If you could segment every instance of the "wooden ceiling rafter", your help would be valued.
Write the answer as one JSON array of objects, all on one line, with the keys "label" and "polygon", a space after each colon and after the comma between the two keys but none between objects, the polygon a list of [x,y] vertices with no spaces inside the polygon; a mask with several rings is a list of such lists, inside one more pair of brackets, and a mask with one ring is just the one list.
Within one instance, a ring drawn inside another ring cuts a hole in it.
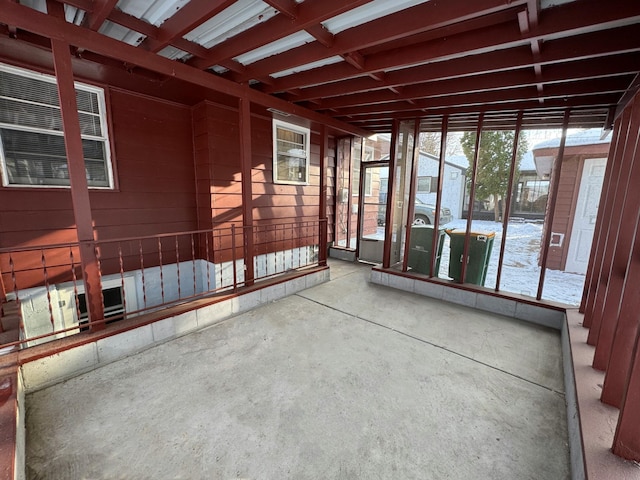
[{"label": "wooden ceiling rafter", "polygon": [[[625,26],[628,22],[628,17],[640,18],[640,2],[632,3],[621,0],[612,0],[612,2],[585,1],[580,16],[570,15],[566,9],[568,4],[553,8],[545,14],[545,22],[532,29],[526,34],[522,34],[516,25],[502,24],[485,30],[462,33],[452,37],[430,41],[423,44],[418,44],[401,49],[382,52],[368,56],[364,72],[354,72],[344,64],[338,63],[287,76],[276,81],[273,87],[263,90],[268,93],[340,81],[359,76],[370,71],[386,71],[393,68],[410,67],[433,62],[437,62],[513,48],[524,45],[529,45],[532,40],[538,39],[552,41],[565,37],[601,30],[609,30],[618,26]],[[247,76],[256,72],[255,68],[248,68]],[[611,3],[619,4],[619,8],[615,8]],[[531,52],[528,58],[531,64]]]}]

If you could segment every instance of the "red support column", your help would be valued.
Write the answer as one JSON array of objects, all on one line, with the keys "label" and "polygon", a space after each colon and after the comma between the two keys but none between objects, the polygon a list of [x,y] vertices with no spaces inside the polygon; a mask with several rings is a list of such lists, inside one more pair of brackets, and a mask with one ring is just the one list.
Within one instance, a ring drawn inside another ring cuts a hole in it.
[{"label": "red support column", "polygon": [[253,284],[255,279],[253,262],[254,258],[254,243],[252,197],[252,159],[251,136],[251,121],[250,102],[247,95],[239,99],[240,152],[241,169],[242,187],[243,236],[245,272],[245,285],[249,286]]},{"label": "red support column", "polygon": [[627,269],[619,312],[617,312],[617,326],[605,377],[601,399],[605,403],[620,408],[622,401],[633,354],[634,342],[640,330],[640,296],[637,291],[640,284],[640,242],[637,238],[640,226],[640,210],[637,206],[634,211],[636,217],[635,222],[634,241],[631,253],[628,260]]},{"label": "red support column", "polygon": [[88,187],[86,178],[84,158],[71,59],[69,44],[59,40],[52,39],[51,44],[64,132],[65,145],[71,190],[72,203],[80,250],[80,257],[89,317],[91,324],[91,328],[95,330],[104,328],[104,323],[92,324],[104,319],[104,312],[100,272],[95,248],[92,215]]},{"label": "red support column", "polygon": [[[593,362],[593,367],[600,370],[606,370],[614,337],[618,323],[618,315],[620,310],[623,291],[630,253],[633,248],[635,238],[638,213],[640,205],[640,159],[635,160],[639,147],[640,136],[637,129],[631,131],[632,135],[627,144],[628,154],[630,158],[629,169],[625,169],[625,176],[624,181],[617,185],[618,194],[614,206],[620,205],[620,212],[616,216],[618,220],[616,231],[616,240],[613,245],[613,260],[606,290],[602,312],[601,324]],[[632,115],[640,121],[640,105],[637,101],[634,105],[635,110]],[[640,128],[640,123],[635,124]]]},{"label": "red support column", "polygon": [[548,213],[548,217],[546,218],[545,233],[542,246],[541,269],[536,299],[541,300],[546,272],[547,260],[553,225],[553,221],[555,214],[555,207],[559,189],[559,185],[565,146],[567,130],[570,116],[570,112],[567,110],[564,115],[561,141],[558,150],[558,154],[553,167],[551,184],[550,185],[549,204],[547,209]]},{"label": "red support column", "polygon": [[640,344],[640,335],[636,334],[635,343],[627,383],[626,392],[618,419],[618,423],[613,444],[613,453],[629,460],[640,462]]},{"label": "red support column", "polygon": [[[441,200],[443,188],[447,142],[448,126],[448,116],[446,115],[442,119],[441,130],[440,149],[438,175],[438,181],[436,197],[436,212],[441,212]],[[435,271],[438,243],[439,237],[438,233],[440,225],[439,213],[434,216],[433,234],[432,238],[431,255],[429,273],[430,277],[438,276],[439,272]]]},{"label": "red support column", "polygon": [[502,242],[501,243],[499,257],[496,280],[495,291],[499,292],[504,257],[510,212],[511,203],[512,199],[517,155],[519,144],[519,138],[521,131],[523,116],[522,111],[519,111],[514,132],[514,140],[510,167],[508,188],[504,201]]},{"label": "red support column", "polygon": [[397,160],[397,148],[400,131],[399,124],[399,120],[395,119],[393,122],[390,146],[389,161],[389,168],[387,192],[387,200],[385,218],[385,241],[383,253],[383,268],[390,268],[390,261],[392,237],[393,232],[391,226],[392,210],[395,203],[395,172]]},{"label": "red support column", "polygon": [[585,314],[583,324],[586,328],[591,328],[593,321],[594,309],[598,292],[603,286],[603,273],[608,264],[604,254],[609,234],[613,205],[617,184],[619,180],[622,159],[630,125],[631,113],[631,108],[627,108],[619,121],[614,153],[608,158],[607,170],[611,170],[609,182],[603,185],[603,193],[599,209],[602,214],[602,220],[598,230],[598,242],[594,252],[594,265],[592,278],[585,302],[584,310]]},{"label": "red support column", "polygon": [[[603,228],[604,218],[604,207],[607,203],[606,199],[610,191],[614,160],[617,146],[620,139],[621,117],[616,120],[613,131],[613,136],[609,151],[606,169],[603,181],[603,187],[598,210],[590,257],[585,278],[584,290],[579,310],[583,314],[587,309],[587,305],[593,306],[593,295],[595,292],[595,282],[600,272],[595,265],[600,265],[600,261],[604,242]],[[583,326],[587,328],[591,325],[583,321]]]},{"label": "red support column", "polygon": [[468,213],[462,258],[461,260],[460,283],[464,283],[466,275],[466,267],[468,259],[473,207],[475,200],[475,195],[477,172],[477,167],[479,159],[480,149],[480,145],[482,130],[484,114],[480,113],[477,126],[473,165],[472,169],[471,184],[469,199]]},{"label": "red support column", "polygon": [[[629,183],[629,174],[634,163],[634,157],[636,150],[637,134],[632,134],[640,129],[640,108],[637,108],[637,102],[634,102],[632,109],[631,120],[625,146],[618,180],[615,184],[615,190],[610,218],[603,259],[603,268],[600,283],[598,287],[592,317],[592,322],[587,341],[591,345],[597,345],[604,321],[607,325],[605,329],[607,333],[611,332],[611,326],[608,322],[615,322],[616,318],[611,318],[613,308],[617,311],[616,301],[619,303],[622,283],[620,279],[621,276],[617,269],[621,267],[619,258],[614,269],[614,259],[616,255],[616,247],[618,242],[623,241],[624,227],[621,232],[621,224],[623,213],[623,208],[628,188],[637,189],[637,184]],[[599,359],[596,363],[595,357],[593,367],[602,370],[606,367],[606,360]],[[625,254],[625,266],[629,250],[628,244]],[[608,336],[605,341],[610,342],[612,336]],[[611,308],[612,302],[616,306]]]},{"label": "red support column", "polygon": [[[414,130],[413,135],[414,137],[413,152],[411,156],[411,174],[409,188],[409,204],[407,208],[407,224],[405,227],[405,245],[402,266],[402,271],[406,272],[408,268],[408,261],[410,248],[412,220],[414,216],[415,199],[417,178],[419,157],[419,146],[420,124],[419,119],[414,119]],[[405,168],[408,168],[406,162],[409,158],[408,154],[405,163]],[[436,214],[436,218],[440,215]]]},{"label": "red support column", "polygon": [[328,138],[327,127],[323,123],[320,133],[321,137],[320,150],[320,187],[319,210],[319,232],[320,236],[319,243],[319,265],[324,266],[327,264],[327,197],[326,185],[328,150]]}]

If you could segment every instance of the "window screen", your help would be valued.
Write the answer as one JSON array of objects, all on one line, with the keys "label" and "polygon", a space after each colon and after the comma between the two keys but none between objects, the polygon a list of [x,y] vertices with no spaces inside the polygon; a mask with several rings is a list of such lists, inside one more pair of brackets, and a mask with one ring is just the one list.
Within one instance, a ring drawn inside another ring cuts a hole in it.
[{"label": "window screen", "polygon": [[[70,186],[60,106],[55,78],[21,69],[0,65],[0,154],[4,185],[43,186]],[[85,162],[85,174],[90,187],[112,187],[108,142],[106,127],[104,93],[101,89],[76,83],[76,96]]]}]

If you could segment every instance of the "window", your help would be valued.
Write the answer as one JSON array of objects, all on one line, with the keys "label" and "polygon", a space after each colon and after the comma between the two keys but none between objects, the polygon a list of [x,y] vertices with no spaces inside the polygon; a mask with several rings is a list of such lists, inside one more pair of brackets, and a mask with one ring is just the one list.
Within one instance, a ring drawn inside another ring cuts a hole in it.
[{"label": "window", "polygon": [[273,169],[274,183],[293,184],[308,184],[309,178],[309,171],[310,149],[309,144],[310,130],[306,128],[284,122],[277,120],[273,120],[274,144],[274,150],[273,154],[274,162]]},{"label": "window", "polygon": [[[0,64],[0,161],[2,169],[3,186],[55,186],[62,187],[70,185],[63,131],[63,126],[55,77]],[[113,184],[106,122],[104,93],[102,89],[75,82],[76,94],[84,155],[86,179],[90,187],[112,188]]]},{"label": "window", "polygon": [[[122,292],[122,288],[120,287],[103,289],[102,292],[104,308],[104,318],[113,320],[106,321],[107,324],[124,319],[125,313]],[[86,293],[78,293],[78,308],[80,312],[79,324],[81,325],[80,331],[85,331],[90,328],[86,325],[89,321],[88,306],[86,302]]]},{"label": "window", "polygon": [[428,193],[437,192],[438,184],[438,177],[426,176],[422,176],[417,178],[417,193]]}]

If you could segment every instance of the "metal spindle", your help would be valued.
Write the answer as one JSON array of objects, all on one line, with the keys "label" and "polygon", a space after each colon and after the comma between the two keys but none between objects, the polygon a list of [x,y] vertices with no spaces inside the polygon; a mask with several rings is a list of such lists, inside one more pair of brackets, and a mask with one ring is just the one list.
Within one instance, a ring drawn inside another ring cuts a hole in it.
[{"label": "metal spindle", "polygon": [[234,292],[237,291],[237,280],[236,257],[235,224],[231,224],[231,235],[232,255],[233,277],[233,288]]},{"label": "metal spindle", "polygon": [[142,242],[141,240],[138,241],[139,245],[140,262],[142,283],[143,299],[144,306],[145,310],[147,308],[146,285],[145,280],[144,259],[144,255],[143,251]]},{"label": "metal spindle", "polygon": [[73,247],[70,247],[70,259],[72,275],[73,286],[74,296],[74,300],[76,311],[77,319],[79,323],[81,315],[78,295],[77,282],[77,277],[76,273],[75,262],[73,252]]},{"label": "metal spindle", "polygon": [[205,236],[206,258],[207,263],[206,267],[207,273],[207,291],[211,291],[210,274],[210,264],[209,247],[208,232],[207,232],[203,235]]},{"label": "metal spindle", "polygon": [[[21,310],[20,306],[20,302],[19,291],[17,283],[17,276],[15,272],[15,267],[13,257],[10,253],[9,257],[9,261],[12,280],[13,287],[13,291],[15,295],[16,306],[18,307],[19,311]],[[23,314],[19,314],[19,326],[22,337],[26,336],[25,335]]]},{"label": "metal spindle", "polygon": [[124,276],[124,265],[122,253],[121,242],[118,242],[118,248],[119,266],[120,270],[121,284],[123,304],[123,318],[124,318],[127,310],[126,295],[125,283]]},{"label": "metal spindle", "polygon": [[195,249],[195,247],[193,233],[190,234],[191,244],[192,261],[193,279],[193,294],[195,295],[199,292],[197,291],[196,270]]},{"label": "metal spindle", "polygon": [[158,241],[159,261],[160,274],[161,292],[162,304],[166,303],[165,302],[164,284],[163,273],[163,269],[162,248],[162,244],[161,239],[162,238],[158,237]]},{"label": "metal spindle", "polygon": [[41,249],[41,260],[43,269],[43,273],[45,285],[47,296],[48,307],[50,316],[50,322],[52,327],[52,331],[55,331],[55,323],[53,313],[53,308],[51,302],[51,296],[49,287],[48,274],[46,263],[44,249]]},{"label": "metal spindle", "polygon": [[297,230],[296,235],[296,243],[298,254],[298,264],[299,268],[302,267],[301,249],[300,246],[300,226],[298,223],[296,230]]},{"label": "metal spindle", "polygon": [[[102,285],[102,279],[103,275],[102,270],[100,249],[96,243],[94,243],[94,248],[95,256],[97,260],[98,274],[100,285]],[[102,289],[100,289],[100,296],[103,313],[105,304],[104,298],[104,294]],[[89,325],[91,325],[92,320],[90,319]],[[104,318],[102,319],[104,322]],[[103,316],[104,317],[104,312]]]},{"label": "metal spindle", "polygon": [[[222,246],[223,242],[222,241],[222,230],[218,230],[218,251],[222,254],[220,255],[222,259],[222,256],[223,251]],[[224,279],[224,275],[223,268],[220,268],[220,285],[221,287],[225,286]],[[221,265],[223,264],[222,260],[221,262],[220,261]],[[214,235],[212,232],[212,236]]]},{"label": "metal spindle", "polygon": [[178,297],[179,300],[181,297],[181,290],[180,269],[179,247],[179,244],[178,235],[176,235],[175,238],[176,261],[177,275]]}]

